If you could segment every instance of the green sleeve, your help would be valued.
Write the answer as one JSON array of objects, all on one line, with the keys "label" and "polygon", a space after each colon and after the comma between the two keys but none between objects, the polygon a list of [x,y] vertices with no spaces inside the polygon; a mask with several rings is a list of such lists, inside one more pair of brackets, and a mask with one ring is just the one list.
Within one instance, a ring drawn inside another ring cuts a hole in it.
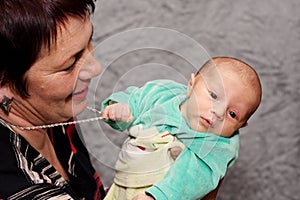
[{"label": "green sleeve", "polygon": [[216,188],[219,182],[225,175],[228,167],[231,166],[236,159],[239,147],[239,136],[235,135],[231,139],[219,137],[218,142],[211,139],[204,140],[202,146],[196,148],[197,142],[191,142],[187,148],[185,148],[161,181],[155,184],[146,191],[158,200],[185,200],[200,199]]},{"label": "green sleeve", "polygon": [[168,100],[170,96],[165,94],[170,92],[173,96],[177,96],[177,93],[181,92],[181,90],[171,82],[167,80],[156,80],[148,82],[143,86],[139,88],[132,86],[128,88],[124,91],[114,93],[102,102],[102,109],[107,106],[110,101],[124,103],[129,105],[134,119],[133,123],[115,122],[109,121],[105,121],[114,128],[122,131],[128,128],[132,125],[143,123],[142,124],[146,126],[143,128],[148,128],[152,126],[153,120],[156,121],[162,120],[159,114],[161,114],[163,110],[161,109],[163,108],[162,104]]}]

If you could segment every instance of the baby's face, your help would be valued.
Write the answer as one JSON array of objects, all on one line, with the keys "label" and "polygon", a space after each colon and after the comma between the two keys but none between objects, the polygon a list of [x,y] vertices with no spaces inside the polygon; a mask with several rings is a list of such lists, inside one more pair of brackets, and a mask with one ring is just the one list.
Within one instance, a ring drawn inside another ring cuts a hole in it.
[{"label": "baby's face", "polygon": [[230,137],[237,130],[247,124],[247,120],[249,116],[254,109],[257,102],[256,93],[249,87],[242,82],[240,76],[230,70],[225,68],[221,70],[216,68],[202,71],[201,75],[197,75],[189,98],[186,103],[186,119],[191,128],[200,132],[209,132],[226,137]]}]

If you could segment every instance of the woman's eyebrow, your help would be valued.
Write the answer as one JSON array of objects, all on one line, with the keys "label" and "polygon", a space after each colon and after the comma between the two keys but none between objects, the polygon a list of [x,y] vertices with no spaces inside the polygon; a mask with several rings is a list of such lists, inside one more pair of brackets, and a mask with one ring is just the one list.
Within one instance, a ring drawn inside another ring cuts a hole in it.
[{"label": "woman's eyebrow", "polygon": [[[85,49],[86,48],[82,49],[79,51],[73,54],[70,58],[70,59],[75,57],[76,58],[80,57],[83,53]],[[91,35],[90,35],[87,45],[87,47],[92,40],[93,35],[94,31],[94,28],[92,24],[92,26]]]},{"label": "woman's eyebrow", "polygon": [[[62,65],[62,66],[70,60],[74,58],[76,59],[80,58],[83,53],[84,53],[85,49],[84,47],[83,49],[79,50],[80,51],[76,52],[73,54],[67,59],[65,61]],[[88,46],[92,39],[94,31],[94,27],[92,25],[92,29],[91,34],[88,41],[87,46]]]}]

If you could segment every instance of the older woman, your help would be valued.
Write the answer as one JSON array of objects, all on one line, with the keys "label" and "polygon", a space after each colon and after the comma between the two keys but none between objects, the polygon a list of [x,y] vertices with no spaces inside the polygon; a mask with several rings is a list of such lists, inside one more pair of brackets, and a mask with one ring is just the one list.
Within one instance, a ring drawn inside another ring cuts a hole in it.
[{"label": "older woman", "polygon": [[[68,125],[72,118],[84,110],[86,106],[86,97],[90,80],[101,72],[101,67],[91,54],[93,50],[91,40],[93,29],[90,19],[90,15],[94,10],[95,6],[93,0],[58,0],[54,1],[40,0],[31,1],[27,0],[1,0],[0,5],[0,59],[0,157],[0,199],[6,198],[15,199],[102,199],[105,193],[99,177],[92,166],[86,149],[80,140],[73,125]],[[66,122],[61,125],[56,122]]]}]

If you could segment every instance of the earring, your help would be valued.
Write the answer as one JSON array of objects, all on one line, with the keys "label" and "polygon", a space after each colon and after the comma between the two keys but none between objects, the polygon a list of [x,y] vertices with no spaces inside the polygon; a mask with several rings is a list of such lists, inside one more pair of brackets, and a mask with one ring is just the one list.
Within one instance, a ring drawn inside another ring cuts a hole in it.
[{"label": "earring", "polygon": [[8,98],[8,97],[4,95],[2,99],[2,103],[1,101],[0,105],[8,115],[9,111],[10,113],[11,105],[13,100],[13,96],[12,98]]}]

